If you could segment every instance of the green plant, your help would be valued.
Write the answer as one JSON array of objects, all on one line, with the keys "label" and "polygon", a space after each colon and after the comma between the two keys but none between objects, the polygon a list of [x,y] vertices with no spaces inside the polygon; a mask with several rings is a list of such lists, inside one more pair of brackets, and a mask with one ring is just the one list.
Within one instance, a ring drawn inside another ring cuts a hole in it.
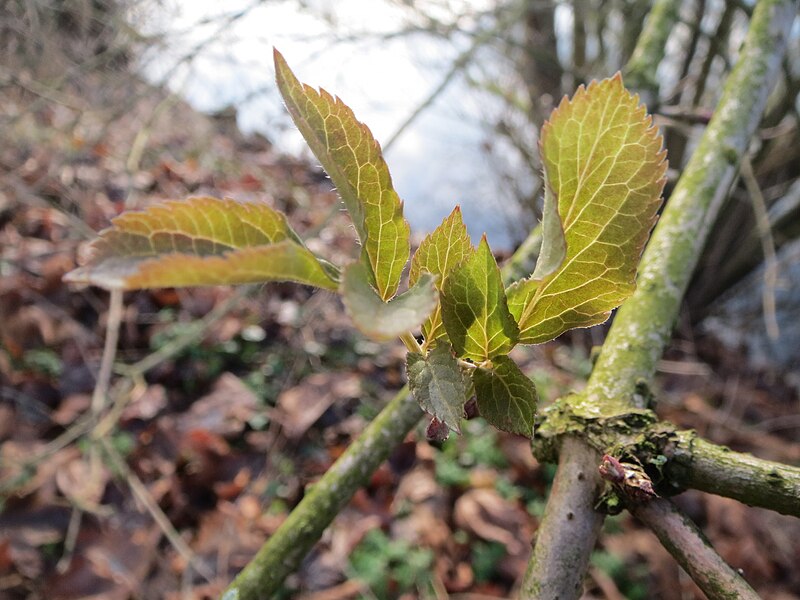
[{"label": "green plant", "polygon": [[427,587],[429,579],[428,574],[433,563],[433,554],[430,550],[412,547],[404,541],[392,541],[379,528],[368,532],[360,544],[353,552],[350,558],[350,566],[354,575],[365,582],[374,596],[380,599],[394,598],[405,592],[413,591],[416,587]]},{"label": "green plant", "polygon": [[[540,143],[547,181],[541,254],[532,275],[506,286],[485,237],[473,248],[458,207],[424,240],[410,261],[409,289],[398,295],[402,273],[410,259],[409,228],[378,143],[343,101],[299,83],[278,51],[274,52],[278,84],[293,119],[336,186],[352,218],[361,247],[359,259],[345,266],[334,265],[313,254],[290,226],[285,215],[263,204],[245,204],[212,198],[192,198],[121,215],[96,241],[92,262],[68,275],[68,280],[117,289],[291,280],[340,293],[355,326],[371,339],[383,341],[399,337],[408,348],[407,369],[411,393],[434,420],[433,429],[459,431],[466,401],[475,394],[480,414],[499,429],[532,437],[537,400],[535,385],[507,355],[518,344],[542,344],[573,328],[600,324],[633,290],[637,263],[660,203],[666,165],[661,138],[635,96],[624,89],[620,76],[579,89],[572,101],[565,99],[542,130]],[[412,334],[421,328],[421,344]]]},{"label": "green plant", "polygon": [[[660,477],[653,494],[631,494],[624,475],[611,489],[618,507],[627,508],[650,528],[705,592],[714,598],[756,597],[749,585],[712,550],[696,528],[664,495],[690,487],[799,516],[800,470],[723,449],[655,418],[649,384],[677,316],[680,303],[716,212],[751,138],[777,71],[796,2],[763,0],[754,8],[749,35],[714,116],[673,192],[645,254],[635,288],[636,266],[658,209],[666,166],[659,136],[636,97],[623,88],[620,76],[590,85],[559,105],[539,137],[546,183],[541,248],[531,276],[509,283],[503,278],[534,255],[531,242],[501,271],[484,238],[475,249],[466,234],[458,208],[424,241],[411,261],[408,290],[397,295],[409,255],[408,228],[377,142],[341,101],[299,83],[279,54],[275,55],[279,86],[295,122],[340,191],[362,246],[357,260],[340,268],[313,254],[289,226],[285,217],[267,206],[199,197],[122,215],[99,237],[91,263],[69,275],[69,279],[119,290],[145,287],[291,280],[339,293],[359,331],[378,341],[399,337],[408,349],[409,390],[400,391],[298,505],[226,591],[225,600],[266,597],[274,593],[356,489],[420,419],[418,404],[434,417],[428,430],[435,434],[458,431],[466,399],[475,393],[480,414],[498,428],[533,437],[532,451],[541,462],[559,462],[521,594],[529,598],[577,598],[604,515],[597,503],[603,484],[597,464],[609,464],[657,466],[656,471],[635,470],[642,490],[648,477]],[[518,344],[544,343],[569,329],[601,323],[627,297],[583,391],[560,398],[535,420],[536,388],[507,354]],[[674,11],[654,10],[639,41],[652,51],[664,46],[654,42]]]}]

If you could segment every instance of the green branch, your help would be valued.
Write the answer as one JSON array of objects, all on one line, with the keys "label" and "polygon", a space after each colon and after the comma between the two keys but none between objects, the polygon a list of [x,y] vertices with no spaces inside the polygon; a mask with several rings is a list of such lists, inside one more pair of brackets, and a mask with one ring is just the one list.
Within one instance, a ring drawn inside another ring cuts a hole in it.
[{"label": "green branch", "polygon": [[600,407],[605,415],[626,411],[634,401],[636,384],[652,378],[657,362],[670,338],[683,296],[717,213],[728,192],[740,161],[759,122],[769,92],[774,86],[796,7],[795,1],[765,0],[757,4],[746,40],[738,61],[727,81],[719,104],[712,119],[671,196],[642,259],[636,291],[619,309],[586,389],[584,404],[592,413]]},{"label": "green branch", "polygon": [[[759,122],[769,91],[773,87],[796,9],[796,1],[762,0],[756,6],[746,40],[737,64],[728,78],[716,112],[675,188],[643,257],[636,290],[618,312],[586,388],[575,400],[574,412],[590,417],[622,415],[640,403],[636,387],[651,380],[658,360],[670,338],[683,296],[712,224],[734,178],[737,166]],[[532,563],[523,582],[523,590],[534,590],[559,583],[552,579],[564,556],[546,548],[544,542],[535,548]],[[568,530],[575,522],[548,508],[562,502],[569,493],[562,487],[553,489],[541,528]],[[583,473],[598,483],[598,471],[587,471],[585,458],[577,457],[571,461],[562,461],[558,468]],[[582,537],[575,548],[570,549],[570,556],[589,556],[597,536]],[[578,598],[580,591],[561,588],[561,598]],[[649,44],[647,36],[640,42]]]},{"label": "green branch", "polygon": [[[337,514],[359,487],[365,484],[371,475],[421,418],[421,408],[404,387],[339,458],[293,510],[287,519],[269,539],[228,588],[223,600],[248,600],[268,597],[278,590],[284,579],[295,570]],[[541,239],[538,226],[515,253],[507,266],[500,270],[505,281],[512,277],[511,269],[518,269],[512,274],[516,277],[521,265],[531,265]]]},{"label": "green branch", "polygon": [[670,460],[665,474],[671,482],[680,487],[690,488],[738,500],[745,504],[769,509],[784,514],[800,517],[800,468],[760,459],[749,454],[735,452],[702,439],[693,431],[677,432],[676,437],[664,451]]},{"label": "green branch", "polygon": [[659,88],[657,69],[664,56],[668,38],[678,19],[679,3],[674,0],[657,0],[651,9],[638,40],[634,51],[623,72],[624,77],[627,87],[640,93],[643,97],[643,101],[652,108],[658,98]]},{"label": "green branch", "polygon": [[336,515],[347,503],[355,491],[368,480],[371,475],[420,419],[421,411],[417,403],[404,387],[314,486],[308,490],[303,499],[280,527],[268,540],[227,589],[223,600],[253,600],[271,597],[279,588],[286,576],[293,572]]}]

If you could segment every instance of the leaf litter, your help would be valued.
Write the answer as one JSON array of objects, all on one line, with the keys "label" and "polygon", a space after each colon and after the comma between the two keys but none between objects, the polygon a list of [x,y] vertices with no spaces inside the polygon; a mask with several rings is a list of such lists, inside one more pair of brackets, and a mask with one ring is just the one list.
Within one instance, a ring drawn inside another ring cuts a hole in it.
[{"label": "leaf litter", "polygon": [[[232,289],[157,290],[127,294],[118,360],[129,365],[173,346],[150,370],[112,380],[110,415],[103,434],[129,470],[121,473],[108,459],[92,463],[92,424],[84,423],[101,351],[108,297],[95,289],[74,290],[60,282],[83,251],[80,239],[107,226],[121,210],[197,194],[263,200],[286,212],[301,236],[322,229],[323,244],[311,237],[308,247],[341,265],[352,255],[352,227],[334,206],[337,201],[319,170],[276,152],[265,138],[226,135],[218,124],[180,104],[158,118],[140,163],[128,171],[124,162],[142,121],[164,97],[138,83],[137,103],[110,125],[97,116],[84,116],[80,132],[71,126],[76,115],[68,107],[49,103],[21,119],[0,151],[0,490],[0,598],[212,598],[218,595],[303,496],[303,490],[325,471],[404,381],[404,353],[387,344],[375,346],[354,331],[338,299],[297,286],[276,283],[237,297]],[[286,582],[286,597],[355,598],[385,590],[384,597],[424,597],[432,589],[499,597],[514,595],[553,472],[534,461],[523,438],[490,430],[475,419],[444,444],[429,444],[422,429],[416,430],[354,497],[295,575]],[[796,414],[796,395],[743,369],[741,356],[706,347],[702,338],[690,353],[687,340],[677,340],[668,359],[688,364],[707,360],[714,376],[662,375],[662,415],[734,448],[789,462],[800,460],[799,427],[758,428]],[[800,551],[800,529],[794,520],[702,494],[686,493],[677,500],[700,523],[727,560],[742,569],[764,597],[800,598],[796,559]],[[612,520],[597,552],[614,556],[614,561],[594,560],[586,597],[625,597],[644,586],[646,597],[700,597],[650,534],[624,515]],[[523,370],[535,373],[544,403],[582,383],[575,348],[589,350],[591,337],[576,331],[561,342],[515,351]],[[164,529],[130,490],[137,479],[212,577],[206,581],[170,543]],[[30,99],[23,90],[4,88],[0,97],[7,114],[21,114]],[[208,321],[196,340],[180,348],[192,325],[231,299],[236,301],[218,319]],[[94,76],[82,83],[117,104],[121,99]],[[358,562],[359,549],[367,546],[380,563]],[[381,564],[384,582],[372,582],[369,564]],[[424,567],[409,575],[408,568],[417,558]]]}]

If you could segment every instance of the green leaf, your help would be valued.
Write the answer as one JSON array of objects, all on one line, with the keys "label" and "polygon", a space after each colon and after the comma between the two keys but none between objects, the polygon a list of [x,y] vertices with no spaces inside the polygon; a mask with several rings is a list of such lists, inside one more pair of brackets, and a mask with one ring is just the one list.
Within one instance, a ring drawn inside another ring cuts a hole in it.
[{"label": "green leaf", "polygon": [[507,356],[500,356],[493,359],[491,368],[479,367],[473,371],[473,379],[479,412],[489,423],[502,430],[532,438],[538,395],[534,384],[519,368],[514,361]]},{"label": "green leaf", "polygon": [[558,207],[555,195],[550,190],[549,185],[545,184],[544,204],[542,222],[542,244],[531,279],[536,280],[541,280],[555,272],[563,263],[566,256],[566,241],[558,211]]},{"label": "green leaf", "polygon": [[277,83],[292,118],[308,144],[334,183],[350,214],[362,245],[362,258],[371,267],[370,278],[383,301],[391,298],[397,291],[403,269],[409,257],[409,226],[403,216],[402,203],[392,185],[392,180],[378,143],[365,125],[357,120],[349,107],[323,90],[318,91],[298,81],[279,52],[275,50],[274,55]]},{"label": "green leaf", "polygon": [[443,283],[441,297],[442,319],[449,338],[458,356],[480,362],[508,353],[515,345],[518,335],[517,325],[509,311],[499,269],[484,235],[477,249],[452,270]]},{"label": "green leaf", "polygon": [[435,308],[438,298],[433,274],[425,274],[407,291],[388,302],[384,302],[369,283],[367,267],[358,261],[345,268],[340,289],[346,309],[357,328],[367,336],[380,341],[392,339],[404,333],[417,329]]},{"label": "green leaf", "polygon": [[464,374],[449,346],[443,343],[432,350],[427,357],[417,353],[407,353],[407,371],[409,387],[414,397],[424,410],[438,419],[453,431],[460,433],[459,424],[464,415],[464,408],[471,386],[469,378]]},{"label": "green leaf", "polygon": [[332,290],[338,289],[333,275],[334,269],[313,255],[289,226],[284,215],[262,203],[240,203],[232,200],[196,196],[185,201],[170,201],[139,211],[126,212],[112,220],[112,227],[102,231],[93,245],[93,254],[88,264],[67,274],[64,281],[91,284],[110,289],[130,289],[252,283],[280,280],[294,281]]},{"label": "green leaf", "polygon": [[[469,255],[475,252],[463,221],[460,207],[456,206],[450,215],[432,232],[425,238],[412,258],[409,275],[409,284],[413,285],[417,281],[421,274],[427,272],[438,276],[437,287],[440,291],[444,281],[451,270]],[[446,335],[441,318],[441,309],[438,305],[433,314],[422,326],[422,331],[426,341],[430,342]]]},{"label": "green leaf", "polygon": [[572,100],[564,99],[542,129],[540,145],[548,189],[554,194],[567,245],[566,258],[556,270],[539,281],[534,278],[516,283],[508,289],[508,304],[520,327],[520,343],[544,343],[573,328],[591,326],[605,321],[611,313],[634,290],[636,267],[660,205],[666,167],[661,137],[638,98],[624,88],[621,77],[617,76],[579,88]]}]

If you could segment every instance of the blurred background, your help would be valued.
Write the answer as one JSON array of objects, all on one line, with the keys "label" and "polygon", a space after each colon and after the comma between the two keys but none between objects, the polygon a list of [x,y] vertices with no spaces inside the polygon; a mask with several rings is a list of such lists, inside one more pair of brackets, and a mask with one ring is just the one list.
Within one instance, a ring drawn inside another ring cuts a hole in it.
[{"label": "blurred background", "polygon": [[[578,86],[620,71],[654,116],[669,152],[667,198],[711,116],[748,28],[752,1],[690,0],[657,3],[668,15],[663,57],[642,66],[632,55],[654,4],[647,0],[371,0],[238,0],[222,3],[205,0],[5,0],[0,7],[0,557],[0,598],[203,598],[217,595],[320,475],[404,382],[402,347],[369,343],[354,332],[333,297],[290,284],[238,289],[160,290],[127,294],[116,372],[101,425],[87,417],[101,353],[108,299],[100,290],[69,290],[60,280],[85,254],[85,242],[123,210],[197,194],[264,200],[283,211],[312,248],[341,264],[356,255],[351,228],[328,182],[288,118],[274,84],[271,48],[278,47],[301,80],[340,96],[380,141],[417,242],[459,203],[473,239],[486,232],[496,254],[508,256],[540,220],[541,185],[537,132],[559,100]],[[796,20],[787,54],[740,179],[733,185],[705,250],[657,381],[660,415],[735,448],[792,464],[800,463],[800,103],[800,26]],[[431,445],[417,431],[357,496],[285,589],[286,598],[508,597],[522,573],[553,470],[535,462],[523,440],[492,431],[479,418],[442,446]],[[732,565],[743,568],[765,598],[800,598],[798,523],[722,499],[688,493],[680,499]],[[609,520],[593,563],[587,598],[694,598],[697,592],[650,535],[623,515]],[[580,387],[591,369],[590,353],[608,329],[602,325],[516,354],[548,400]],[[102,461],[87,460],[92,440],[101,434],[114,442]]]}]

